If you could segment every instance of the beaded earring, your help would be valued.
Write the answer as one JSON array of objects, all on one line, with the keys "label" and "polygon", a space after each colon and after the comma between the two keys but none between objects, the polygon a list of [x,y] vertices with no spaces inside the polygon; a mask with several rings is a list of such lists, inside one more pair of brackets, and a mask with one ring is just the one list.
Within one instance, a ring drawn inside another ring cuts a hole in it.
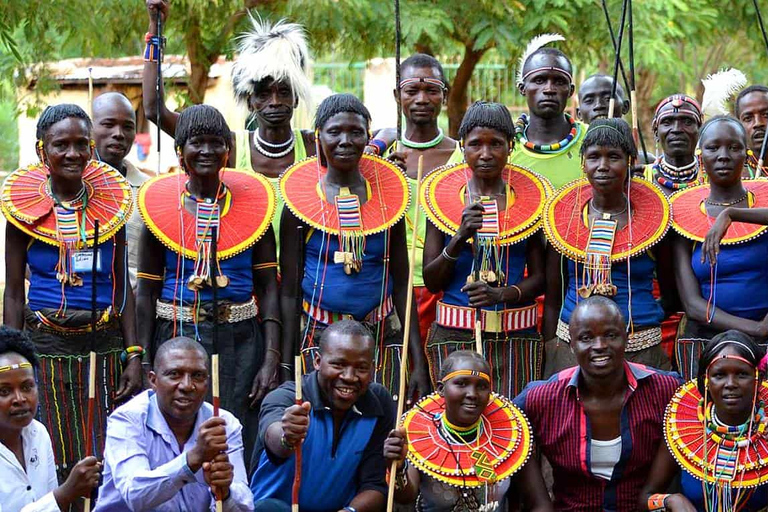
[{"label": "beaded earring", "polygon": [[176,150],[176,154],[178,159],[179,165],[180,166],[182,170],[186,172],[186,170],[182,153],[181,147],[177,146]]},{"label": "beaded earring", "polygon": [[94,138],[89,141],[90,152],[91,156],[91,160],[95,158],[96,150],[96,146]]}]

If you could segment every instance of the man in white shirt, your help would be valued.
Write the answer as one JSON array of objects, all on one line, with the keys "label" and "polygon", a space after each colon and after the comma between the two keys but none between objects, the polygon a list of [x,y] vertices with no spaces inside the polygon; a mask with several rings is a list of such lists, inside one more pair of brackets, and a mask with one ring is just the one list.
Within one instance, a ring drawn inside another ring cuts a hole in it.
[{"label": "man in white shirt", "polygon": [[58,486],[51,440],[46,428],[34,418],[38,405],[38,395],[35,377],[38,362],[33,346],[22,332],[5,326],[0,327],[0,512],[56,512],[67,509],[81,498],[88,496],[98,483],[102,466],[95,457],[88,457],[77,463],[62,486]]},{"label": "man in white shirt", "polygon": [[206,351],[200,344],[189,338],[176,337],[160,345],[154,360],[154,370],[148,374],[152,389],[141,393],[112,413],[108,420],[104,462],[105,466],[104,478],[95,512],[152,511],[172,511],[201,512],[215,509],[213,488],[222,499],[224,511],[253,511],[253,499],[247,481],[243,458],[242,426],[231,413],[220,409],[218,417],[213,416],[213,407],[204,401],[208,389],[209,367]]}]

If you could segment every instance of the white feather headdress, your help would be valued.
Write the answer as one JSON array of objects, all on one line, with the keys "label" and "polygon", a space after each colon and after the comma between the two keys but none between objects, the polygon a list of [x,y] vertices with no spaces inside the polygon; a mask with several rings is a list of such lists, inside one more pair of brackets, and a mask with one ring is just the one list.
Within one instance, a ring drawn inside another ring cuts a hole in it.
[{"label": "white feather headdress", "polygon": [[548,34],[542,34],[535,37],[528,43],[518,63],[517,82],[522,84],[523,76],[523,67],[528,58],[539,49],[553,42],[561,41],[565,41],[565,39],[562,35],[555,33],[550,33]]},{"label": "white feather headdress", "polygon": [[301,25],[280,20],[272,26],[267,20],[256,18],[248,12],[253,29],[238,36],[238,48],[239,54],[232,67],[232,83],[234,95],[238,103],[247,105],[248,97],[254,93],[256,84],[265,78],[270,77],[276,81],[284,80],[290,83],[295,95],[302,101],[307,109],[311,109],[311,84],[306,74],[309,57],[309,52],[304,29]]},{"label": "white feather headdress", "polygon": [[729,68],[707,76],[707,78],[702,80],[704,91],[702,101],[702,111],[705,118],[729,113],[727,103],[731,98],[735,94],[747,84],[747,78],[744,73],[737,69],[733,68]]}]

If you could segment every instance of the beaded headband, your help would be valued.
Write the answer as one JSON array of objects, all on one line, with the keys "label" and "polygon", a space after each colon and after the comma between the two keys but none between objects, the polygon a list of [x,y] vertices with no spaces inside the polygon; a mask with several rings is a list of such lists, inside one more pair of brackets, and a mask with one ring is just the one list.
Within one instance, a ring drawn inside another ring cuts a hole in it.
[{"label": "beaded headband", "polygon": [[0,366],[0,373],[23,368],[32,368],[32,364],[28,362],[23,362],[25,363],[11,364],[13,365]]},{"label": "beaded headband", "polygon": [[[686,103],[692,106],[695,111],[686,110],[683,113],[687,114],[694,118],[699,125],[702,121],[702,113],[700,105],[692,98],[686,95],[680,94],[676,94],[665,99],[660,102],[655,111],[652,125],[655,130],[660,122],[667,117],[674,114],[681,113],[680,108]],[[660,111],[669,104],[674,108],[670,111],[664,112],[660,114]]]},{"label": "beaded headband", "polygon": [[548,66],[546,67],[542,67],[536,68],[525,73],[520,80],[520,83],[524,82],[526,78],[527,78],[532,74],[541,71],[553,71],[558,72],[566,76],[571,84],[573,81],[572,75],[568,72],[561,68],[556,67],[552,66]]},{"label": "beaded headband", "polygon": [[423,83],[439,86],[442,90],[446,90],[447,88],[446,84],[442,80],[438,79],[430,78],[425,78],[410,78],[402,80],[399,85],[400,89],[412,84]]},{"label": "beaded headband", "polygon": [[[754,351],[748,346],[742,342],[733,340],[726,339],[718,342],[717,347],[723,346],[729,344],[734,344],[738,345],[742,347],[747,351],[748,351],[753,358],[756,358]],[[748,363],[752,366],[755,366],[751,363]],[[735,356],[727,356],[730,357],[737,357]]]},{"label": "beaded headband", "polygon": [[490,377],[488,374],[474,370],[457,370],[449,373],[440,380],[444,383],[451,379],[462,376],[472,376],[479,377],[486,381],[490,384]]}]

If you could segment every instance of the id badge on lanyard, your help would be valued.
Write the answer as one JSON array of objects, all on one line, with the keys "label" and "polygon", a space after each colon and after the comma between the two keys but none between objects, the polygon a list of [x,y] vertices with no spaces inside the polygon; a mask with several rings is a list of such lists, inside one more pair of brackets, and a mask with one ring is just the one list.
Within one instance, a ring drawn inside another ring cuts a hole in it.
[{"label": "id badge on lanyard", "polygon": [[[93,261],[94,255],[92,249],[87,249],[85,250],[79,250],[73,251],[72,256],[71,267],[75,273],[91,273],[93,268]],[[101,257],[102,251],[99,247],[96,252],[97,263],[97,271],[101,273],[102,267],[102,259]]]}]

